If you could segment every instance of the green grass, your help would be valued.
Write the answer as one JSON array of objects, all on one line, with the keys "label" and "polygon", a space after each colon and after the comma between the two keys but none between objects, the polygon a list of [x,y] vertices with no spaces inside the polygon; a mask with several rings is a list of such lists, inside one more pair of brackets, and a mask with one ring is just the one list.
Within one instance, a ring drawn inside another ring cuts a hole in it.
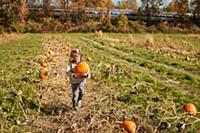
[{"label": "green grass", "polygon": [[38,107],[37,98],[38,98],[36,85],[35,82],[37,82],[38,72],[36,65],[34,64],[34,60],[36,56],[42,54],[43,50],[44,51],[41,45],[41,35],[33,35],[27,34],[25,39],[14,41],[9,42],[5,44],[0,45],[0,103],[0,114],[1,132],[21,132],[30,131],[30,127],[25,124],[21,124],[29,118],[26,117],[32,114],[35,114]]},{"label": "green grass", "polygon": [[[154,128],[158,128],[159,130],[160,123],[165,122],[172,123],[170,128],[162,130],[160,128],[159,132],[178,132],[178,128],[175,127],[180,123],[185,122],[188,127],[181,132],[196,132],[200,127],[200,122],[198,122],[193,125],[190,124],[196,120],[187,116],[182,116],[184,113],[182,107],[184,103],[191,102],[195,104],[198,110],[200,110],[200,99],[199,101],[200,93],[199,89],[200,87],[200,77],[199,75],[200,65],[186,60],[183,58],[173,58],[170,56],[162,54],[162,53],[153,51],[140,46],[133,46],[125,44],[118,44],[103,40],[99,38],[95,38],[90,34],[69,34],[68,37],[70,43],[71,41],[72,46],[81,48],[85,57],[91,57],[92,59],[91,65],[92,67],[93,80],[103,83],[106,86],[108,86],[115,90],[115,91],[118,96],[118,100],[122,109],[125,108],[130,108],[133,114],[139,115],[146,123]],[[190,38],[185,35],[175,35],[168,35],[172,36],[171,40],[177,42],[180,36],[186,40]],[[127,38],[127,35],[119,34],[109,34],[109,36],[119,38]],[[194,43],[194,48],[199,48],[199,44]],[[164,39],[165,35],[159,35],[160,39]],[[133,88],[134,84],[141,84],[142,84]],[[178,115],[183,119],[175,119]],[[196,42],[200,40],[199,39],[192,41]],[[135,35],[141,37],[144,35]],[[184,49],[188,49],[185,45]],[[169,117],[172,119],[165,119]]]},{"label": "green grass", "polygon": [[[190,133],[197,132],[200,128],[200,122],[195,122],[200,115],[199,113],[196,117],[192,117],[184,113],[182,108],[184,103],[191,102],[195,104],[198,110],[200,110],[200,90],[200,72],[199,57],[190,56],[191,60],[185,60],[185,56],[178,53],[175,53],[176,58],[161,51],[147,48],[142,45],[135,45],[124,43],[116,43],[103,39],[94,37],[93,34],[75,33],[63,33],[61,34],[52,34],[56,37],[62,37],[68,46],[69,42],[72,47],[78,47],[82,52],[85,60],[89,57],[93,60],[88,62],[91,68],[92,75],[91,80],[97,82],[106,88],[111,88],[116,92],[117,98],[116,102],[118,107],[122,110],[128,110],[130,115],[135,115],[141,118],[142,122],[138,122],[138,132],[142,131],[141,125],[145,128],[151,127],[154,131],[176,133],[179,129],[183,132]],[[19,105],[21,104],[26,113],[25,115],[29,115],[38,108],[36,86],[38,70],[36,68],[30,61],[37,62],[37,55],[41,55],[44,51],[41,45],[41,41],[44,35],[34,34],[28,34],[25,39],[11,42],[0,46],[0,97],[1,95],[0,102],[1,123],[4,123],[4,130],[13,130],[13,132],[29,130],[30,127],[15,123],[19,118],[21,122],[26,119]],[[190,52],[200,52],[199,37],[181,34],[152,34],[155,44],[159,44],[165,43],[166,38],[174,48],[181,49]],[[111,38],[123,39],[125,40],[130,38],[130,34],[118,34],[108,33],[105,35]],[[146,34],[132,34],[133,37],[139,40],[145,38]],[[164,122],[172,124],[169,128],[161,129],[161,124]],[[187,125],[183,131],[175,126],[183,123]],[[20,103],[20,98],[22,99],[23,103]]]},{"label": "green grass", "polygon": [[157,43],[161,43],[165,44],[166,42],[166,40],[173,44],[173,46],[178,48],[182,48],[189,51],[193,50],[198,51],[200,50],[199,42],[200,38],[200,35],[181,34],[158,34],[160,33],[153,34],[125,34],[119,33],[117,34],[108,33],[104,34],[106,35],[113,38],[118,39],[130,39],[130,35],[135,39],[140,40],[146,39],[144,38],[147,36],[152,36],[156,44]]}]

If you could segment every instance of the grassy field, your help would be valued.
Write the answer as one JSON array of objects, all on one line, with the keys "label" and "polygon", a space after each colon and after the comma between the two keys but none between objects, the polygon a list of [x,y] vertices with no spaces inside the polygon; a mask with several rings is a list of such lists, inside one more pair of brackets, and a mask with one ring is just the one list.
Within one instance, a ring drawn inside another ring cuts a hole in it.
[{"label": "grassy field", "polygon": [[37,56],[42,54],[43,48],[41,45],[41,35],[27,35],[22,39],[15,39],[19,37],[17,35],[10,39],[14,41],[5,41],[6,43],[0,45],[0,103],[0,118],[1,132],[23,132],[30,131],[31,127],[26,125],[26,119],[34,114],[37,115],[38,103],[38,96],[36,84],[39,82],[38,77],[38,66],[36,62],[38,61]]},{"label": "grassy field", "polygon": [[[183,109],[184,103],[192,102],[196,107],[200,111],[200,43],[200,35],[168,34],[118,34],[106,33],[101,36],[96,36],[92,33],[87,34],[81,33],[62,33],[58,34],[48,34],[55,39],[62,40],[62,44],[73,48],[78,47],[82,51],[84,59],[88,62],[91,67],[92,76],[90,82],[100,84],[101,88],[113,92],[114,105],[107,110],[115,109],[122,112],[126,118],[134,120],[137,125],[137,133],[149,132],[174,133],[180,132],[191,133],[200,131],[200,115],[198,112],[197,116],[191,116],[185,113]],[[38,78],[38,64],[40,56],[45,54],[42,43],[45,35],[41,34],[27,34],[19,40],[13,40],[0,45],[0,97],[1,131],[7,132],[26,131],[36,128],[30,124],[20,124],[26,121],[27,117],[31,117],[41,115],[36,111],[39,107],[38,100],[39,94],[37,86],[39,83]],[[121,116],[117,116],[116,121],[122,121]],[[98,91],[95,91],[94,95],[99,95]],[[89,85],[90,89],[94,86]],[[53,43],[49,45],[57,45]]]}]

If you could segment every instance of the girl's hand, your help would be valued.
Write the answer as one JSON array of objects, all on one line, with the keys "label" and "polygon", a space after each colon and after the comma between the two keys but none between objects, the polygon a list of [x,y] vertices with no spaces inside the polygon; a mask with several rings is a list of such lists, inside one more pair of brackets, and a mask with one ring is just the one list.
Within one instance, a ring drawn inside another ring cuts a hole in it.
[{"label": "girl's hand", "polygon": [[86,78],[88,77],[88,74],[86,73],[80,75],[83,77]]},{"label": "girl's hand", "polygon": [[74,76],[72,77],[76,78],[80,78],[80,75],[78,74],[74,74]]},{"label": "girl's hand", "polygon": [[88,76],[88,74],[86,73],[82,74],[75,74],[74,77],[77,78],[87,78]]}]

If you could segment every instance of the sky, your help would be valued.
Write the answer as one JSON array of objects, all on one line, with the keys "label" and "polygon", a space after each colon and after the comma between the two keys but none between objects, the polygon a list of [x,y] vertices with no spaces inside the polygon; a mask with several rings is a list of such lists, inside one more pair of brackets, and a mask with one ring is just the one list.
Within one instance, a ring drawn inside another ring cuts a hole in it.
[{"label": "sky", "polygon": [[[164,5],[168,5],[172,0],[164,0]],[[121,1],[123,0],[113,0],[114,3],[118,3],[116,2]],[[136,0],[138,4],[139,6],[140,4],[140,0]]]}]

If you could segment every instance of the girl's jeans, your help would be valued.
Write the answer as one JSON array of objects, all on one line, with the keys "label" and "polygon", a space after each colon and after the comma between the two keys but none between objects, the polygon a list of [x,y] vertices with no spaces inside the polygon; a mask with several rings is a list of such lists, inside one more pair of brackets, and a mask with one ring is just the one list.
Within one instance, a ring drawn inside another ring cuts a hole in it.
[{"label": "girl's jeans", "polygon": [[78,102],[81,101],[84,93],[84,82],[80,82],[82,83],[71,84],[72,90],[72,99],[73,107],[74,107],[78,106]]}]

